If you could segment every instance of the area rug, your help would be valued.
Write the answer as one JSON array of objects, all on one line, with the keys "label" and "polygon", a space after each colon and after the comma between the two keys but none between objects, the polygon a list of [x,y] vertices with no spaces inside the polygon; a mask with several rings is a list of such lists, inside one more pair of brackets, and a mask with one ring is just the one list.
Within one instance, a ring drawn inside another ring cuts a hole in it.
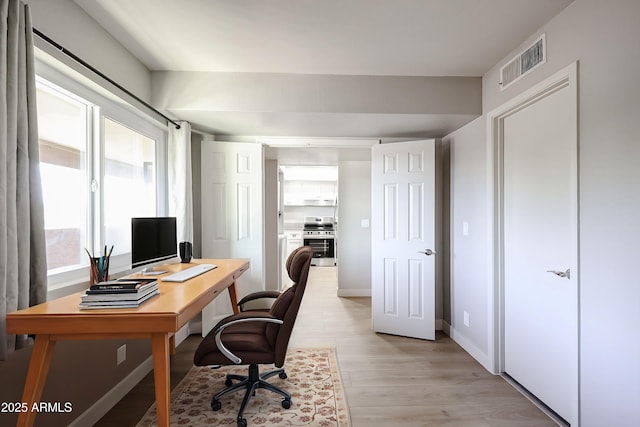
[{"label": "area rug", "polygon": [[[284,365],[288,378],[284,379],[274,376],[268,380],[292,394],[292,404],[290,409],[281,408],[281,396],[264,389],[258,389],[250,401],[244,414],[249,426],[284,427],[296,426],[343,427],[350,427],[350,418],[334,349],[289,349]],[[212,394],[224,388],[225,376],[229,373],[246,375],[247,367],[242,365],[215,369],[204,367],[193,367],[171,393],[171,426],[237,426],[237,414],[244,393],[240,391],[234,394],[226,396],[221,400],[222,409],[214,412],[210,406]],[[136,427],[148,427],[157,425],[155,403],[146,413]],[[266,372],[274,366],[260,365],[260,372]]]}]

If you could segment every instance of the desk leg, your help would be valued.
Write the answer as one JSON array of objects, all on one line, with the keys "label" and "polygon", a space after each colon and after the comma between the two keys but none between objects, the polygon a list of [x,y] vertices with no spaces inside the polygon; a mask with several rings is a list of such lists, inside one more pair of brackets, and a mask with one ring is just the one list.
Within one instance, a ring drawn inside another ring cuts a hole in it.
[{"label": "desk leg", "polygon": [[169,350],[170,346],[168,334],[153,334],[152,339],[152,350],[154,369],[154,375],[157,415],[157,423],[158,427],[169,427],[170,423],[170,363]]},{"label": "desk leg", "polygon": [[39,402],[44,387],[55,345],[55,341],[51,340],[49,335],[37,335],[35,341],[31,357],[22,398],[22,402],[27,402],[29,410],[25,412],[21,412],[18,417],[17,426],[33,426],[37,412],[31,411],[33,404]]},{"label": "desk leg", "polygon": [[227,287],[228,290],[232,308],[234,314],[238,314],[240,311],[238,306],[238,302],[236,288],[236,284],[234,280],[228,288]]}]

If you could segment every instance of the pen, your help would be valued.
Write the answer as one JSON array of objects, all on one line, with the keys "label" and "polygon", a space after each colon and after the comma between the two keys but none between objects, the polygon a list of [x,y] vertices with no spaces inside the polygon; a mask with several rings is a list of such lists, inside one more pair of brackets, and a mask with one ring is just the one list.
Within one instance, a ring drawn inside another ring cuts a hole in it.
[{"label": "pen", "polygon": [[[105,267],[104,268],[106,273],[108,274],[109,266],[110,262],[110,258],[114,248],[114,245],[112,245],[106,257]],[[108,281],[108,277],[104,279]]]},{"label": "pen", "polygon": [[98,276],[100,281],[103,281],[104,279],[104,256],[100,256],[98,260]]}]

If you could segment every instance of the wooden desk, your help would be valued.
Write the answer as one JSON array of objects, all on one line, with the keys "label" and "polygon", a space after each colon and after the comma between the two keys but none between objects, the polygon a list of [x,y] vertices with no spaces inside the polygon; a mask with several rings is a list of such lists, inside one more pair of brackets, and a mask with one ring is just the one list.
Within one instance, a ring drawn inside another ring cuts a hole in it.
[{"label": "wooden desk", "polygon": [[[225,289],[228,289],[232,307],[237,311],[236,279],[249,268],[249,260],[231,259],[227,260],[203,259],[191,263],[213,263],[219,267],[183,283],[162,282],[158,275],[160,295],[142,304],[139,308],[127,309],[80,310],[78,306],[82,292],[74,294],[22,310],[7,314],[6,325],[8,334],[37,334],[27,374],[22,400],[31,408],[41,397],[56,342],[62,340],[147,339],[151,339],[154,371],[156,401],[158,416],[158,426],[169,426],[170,402],[170,354],[174,345],[174,334],[185,325]],[[18,426],[32,426],[37,412],[28,411],[19,414]],[[172,273],[187,268],[190,264],[174,264],[161,267]]]}]

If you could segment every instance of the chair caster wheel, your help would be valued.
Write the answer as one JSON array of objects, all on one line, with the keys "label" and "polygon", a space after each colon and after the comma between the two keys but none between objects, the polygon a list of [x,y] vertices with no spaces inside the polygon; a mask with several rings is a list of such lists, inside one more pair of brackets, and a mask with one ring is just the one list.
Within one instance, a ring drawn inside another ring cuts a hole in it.
[{"label": "chair caster wheel", "polygon": [[289,409],[291,406],[291,400],[289,399],[284,399],[281,404],[284,409]]},{"label": "chair caster wheel", "polygon": [[284,379],[288,378],[287,377],[287,376],[286,372],[282,371],[284,372],[279,373],[279,378]]},{"label": "chair caster wheel", "polygon": [[221,401],[213,399],[211,403],[211,407],[213,411],[219,411],[222,407]]},{"label": "chair caster wheel", "polygon": [[233,385],[233,381],[231,379],[227,378],[225,381],[225,386],[229,387]]},{"label": "chair caster wheel", "polygon": [[237,427],[247,427],[247,420],[243,418],[239,418],[237,422]]}]

